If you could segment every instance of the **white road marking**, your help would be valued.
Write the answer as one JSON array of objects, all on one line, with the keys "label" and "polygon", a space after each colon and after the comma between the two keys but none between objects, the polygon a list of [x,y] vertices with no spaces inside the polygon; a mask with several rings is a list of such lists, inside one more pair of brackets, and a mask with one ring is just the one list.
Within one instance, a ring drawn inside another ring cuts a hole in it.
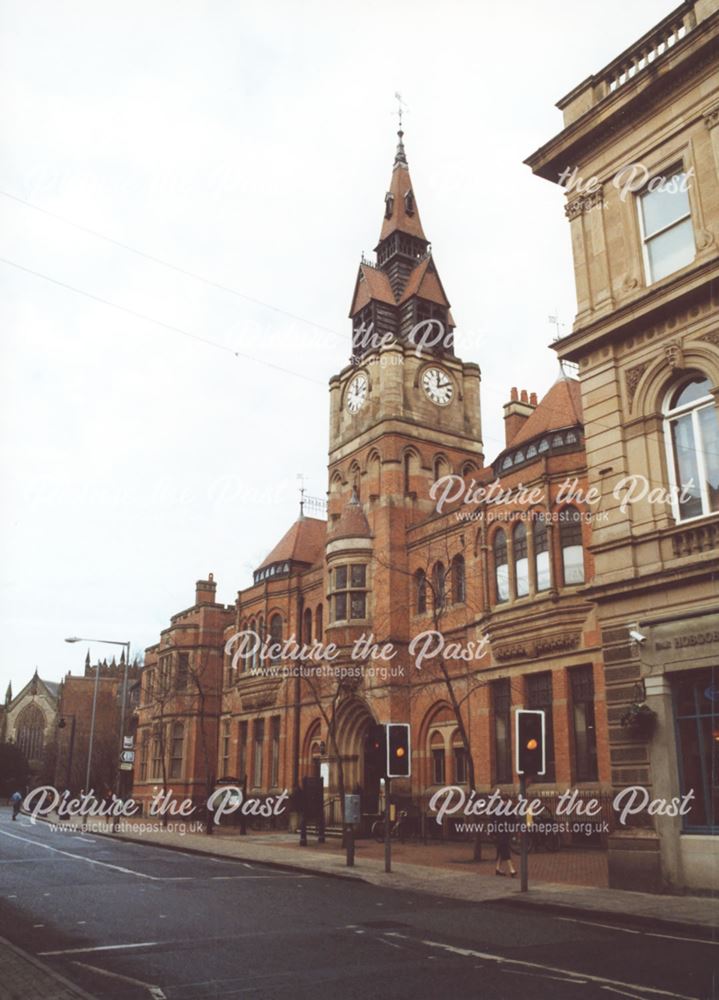
[{"label": "white road marking", "polygon": [[[285,875],[281,874],[279,875],[257,875],[245,876],[241,875],[211,876],[210,880],[241,880],[245,881],[249,880],[268,879],[282,880],[288,877]],[[308,879],[316,877],[312,875],[297,875],[291,877],[299,879]]]},{"label": "white road marking", "polygon": [[379,942],[394,948],[398,950],[403,950],[400,946],[393,942],[387,941],[383,938],[378,938]]},{"label": "white road marking", "polygon": [[423,939],[414,939],[407,935],[396,932],[388,932],[388,936],[401,938],[428,946],[445,950],[463,957],[471,957],[495,962],[499,964],[517,965],[526,968],[537,969],[543,972],[552,972],[571,979],[582,978],[587,981],[612,986],[636,990],[641,993],[674,998],[678,1000],[697,1000],[697,998],[664,990],[658,988],[623,982],[604,977],[542,964],[521,960],[454,946],[439,942]]},{"label": "white road marking", "polygon": [[646,931],[646,936],[675,940],[685,942],[689,942],[715,946],[719,945],[719,941],[684,937],[678,935],[664,934],[656,932],[650,932]]},{"label": "white road marking", "polygon": [[666,934],[632,929],[596,922],[578,919],[579,918],[558,917],[557,919],[562,921],[599,927],[624,933],[636,934],[667,939],[715,946],[719,945],[719,941],[695,938],[678,935]]},{"label": "white road marking", "polygon": [[79,840],[83,842],[94,844],[97,841],[81,836],[77,835],[79,836],[73,836],[74,841],[75,840]]},{"label": "white road marking", "polygon": [[74,961],[73,964],[90,970],[102,975],[117,979],[139,986],[148,990],[153,1000],[166,1000],[166,996],[160,987],[128,976],[113,972],[78,961]]},{"label": "white road marking", "polygon": [[77,954],[95,952],[99,952],[160,946],[161,942],[153,941],[146,942],[119,944],[81,948],[47,951],[38,953],[39,956],[51,956],[71,954]]},{"label": "white road marking", "polygon": [[45,925],[41,923],[36,923],[38,924],[33,924],[33,928],[36,929],[43,928],[46,926]]},{"label": "white road marking", "polygon": [[0,834],[24,842],[29,843],[55,853],[77,860],[111,869],[126,874],[157,881],[163,880],[153,876],[131,870],[121,866],[115,865],[68,852],[51,846],[35,840],[9,833],[0,829]]},{"label": "white road marking", "polygon": [[635,994],[628,993],[625,991],[619,990],[609,986],[603,986],[602,989],[625,996],[633,998],[633,1000],[640,1000],[642,999]]},{"label": "white road marking", "polygon": [[639,930],[621,927],[598,922],[591,921],[574,918],[562,917],[556,918],[561,921],[574,923],[602,928],[630,934],[641,934]]},{"label": "white road marking", "polygon": [[243,861],[243,866],[249,869],[253,869],[251,868],[255,867],[251,864],[244,862]]},{"label": "white road marking", "polygon": [[552,980],[577,984],[586,984],[587,981],[583,979],[573,978],[568,978],[565,976],[546,975],[538,972],[526,972],[521,970],[504,968],[504,969],[500,970],[507,974],[511,974]]}]

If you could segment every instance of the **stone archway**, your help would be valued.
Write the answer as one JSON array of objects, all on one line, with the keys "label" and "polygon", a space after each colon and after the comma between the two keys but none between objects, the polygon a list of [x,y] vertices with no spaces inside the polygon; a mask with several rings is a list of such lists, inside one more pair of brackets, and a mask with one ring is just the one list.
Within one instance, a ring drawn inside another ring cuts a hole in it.
[{"label": "stone archway", "polygon": [[[340,705],[337,711],[336,725],[337,743],[343,766],[345,792],[349,793],[360,789],[363,814],[377,813],[380,787],[379,782],[380,777],[379,773],[374,773],[366,754],[366,741],[370,727],[377,722],[365,701],[356,697],[352,697]],[[332,776],[333,786],[337,789],[337,777],[336,761]]]}]

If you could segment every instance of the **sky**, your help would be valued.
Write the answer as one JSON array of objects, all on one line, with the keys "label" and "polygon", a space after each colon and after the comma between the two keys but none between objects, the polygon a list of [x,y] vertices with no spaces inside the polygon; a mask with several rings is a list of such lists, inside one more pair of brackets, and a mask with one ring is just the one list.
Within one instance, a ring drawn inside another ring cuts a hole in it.
[{"label": "sky", "polygon": [[560,188],[534,176],[522,160],[562,129],[556,101],[637,39],[676,6],[656,0],[604,0],[601,17],[587,4],[533,0],[514,2],[289,0],[126,0],[120,5],[78,0],[4,0],[0,7],[0,460],[5,485],[0,496],[0,697],[11,680],[16,694],[36,669],[48,681],[81,671],[88,648],[94,660],[121,650],[96,643],[64,644],[67,635],[131,643],[135,652],[154,642],[171,615],[194,604],[194,582],[214,572],[220,601],[229,604],[298,514],[299,473],[309,496],[325,497],[328,441],[328,379],[346,365],[350,352],[349,306],[360,257],[376,246],[396,144],[396,91],[405,102],[405,144],[418,206],[457,325],[456,353],[481,367],[485,454],[490,461],[503,446],[502,407],[513,385],[543,395],[559,374],[551,339],[570,330],[576,306],[568,228]]}]

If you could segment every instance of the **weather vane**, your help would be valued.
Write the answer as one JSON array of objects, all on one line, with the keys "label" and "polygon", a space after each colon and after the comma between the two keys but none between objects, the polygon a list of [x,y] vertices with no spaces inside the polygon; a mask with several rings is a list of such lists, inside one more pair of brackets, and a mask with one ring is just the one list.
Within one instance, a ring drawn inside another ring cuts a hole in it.
[{"label": "weather vane", "polygon": [[305,478],[304,473],[299,473],[295,476],[300,482],[300,515],[302,516],[304,512],[304,496],[306,491],[304,486]]},{"label": "weather vane", "polygon": [[409,111],[408,105],[404,102],[399,92],[395,92],[395,97],[398,103],[397,111],[392,113],[397,115],[399,124],[399,129],[402,130],[402,117],[405,110]]}]

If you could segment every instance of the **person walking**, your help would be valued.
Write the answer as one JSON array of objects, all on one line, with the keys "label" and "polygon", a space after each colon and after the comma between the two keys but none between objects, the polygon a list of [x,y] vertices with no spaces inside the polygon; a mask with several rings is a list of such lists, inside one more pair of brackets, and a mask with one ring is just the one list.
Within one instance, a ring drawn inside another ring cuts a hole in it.
[{"label": "person walking", "polygon": [[[511,847],[511,841],[516,829],[516,823],[513,815],[508,815],[505,813],[498,818],[498,825],[500,829],[496,835],[497,852],[496,856],[495,875],[506,877],[507,873],[502,867],[506,862],[509,867],[509,874],[513,879],[517,873],[512,862]],[[501,798],[503,804],[511,804],[511,799],[503,794]]]},{"label": "person walking", "polygon": [[13,811],[12,816],[12,820],[15,821],[20,810],[23,799],[22,793],[16,790],[10,797],[10,802],[12,805]]}]

